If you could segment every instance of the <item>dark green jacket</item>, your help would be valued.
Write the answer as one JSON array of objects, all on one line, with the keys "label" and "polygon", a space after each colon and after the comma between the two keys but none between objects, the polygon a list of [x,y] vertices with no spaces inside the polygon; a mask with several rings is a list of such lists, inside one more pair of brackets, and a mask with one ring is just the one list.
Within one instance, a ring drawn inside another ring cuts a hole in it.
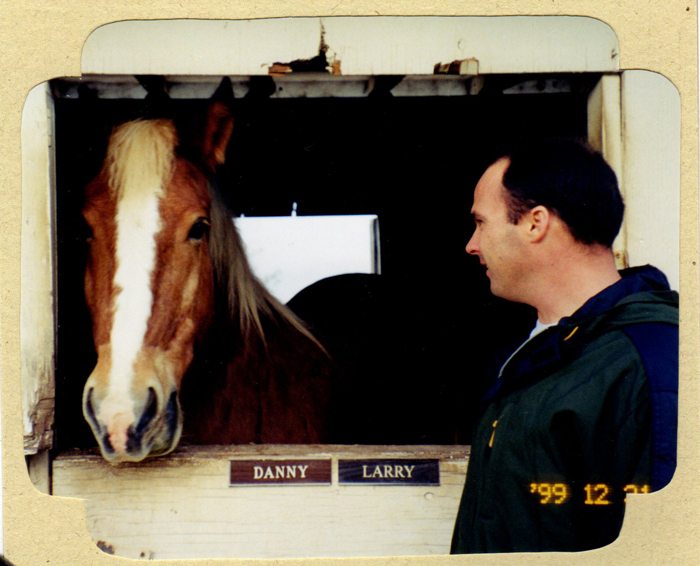
[{"label": "dark green jacket", "polygon": [[453,553],[562,550],[583,550],[602,546],[616,539],[623,520],[625,491],[650,491],[667,484],[674,470],[677,415],[678,331],[678,294],[669,290],[664,276],[652,267],[623,271],[623,279],[587,302],[577,313],[530,340],[507,362],[474,437],[465,487],[454,532],[452,549]]}]

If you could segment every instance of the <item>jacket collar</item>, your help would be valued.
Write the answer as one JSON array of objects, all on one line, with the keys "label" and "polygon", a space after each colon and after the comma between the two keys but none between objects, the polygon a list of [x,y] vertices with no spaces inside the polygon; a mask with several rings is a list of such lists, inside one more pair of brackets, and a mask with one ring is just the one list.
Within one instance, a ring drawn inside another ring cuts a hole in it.
[{"label": "jacket collar", "polygon": [[487,392],[483,401],[490,401],[500,393],[519,388],[536,379],[546,369],[548,373],[555,370],[563,365],[574,356],[583,343],[582,337],[590,335],[591,330],[605,319],[605,314],[630,297],[639,293],[660,292],[673,293],[673,300],[678,296],[670,291],[668,281],[662,272],[649,265],[625,269],[620,272],[621,279],[589,299],[573,314],[560,320],[558,324],[545,330],[533,338],[506,363],[501,376]]},{"label": "jacket collar", "polygon": [[607,312],[627,297],[636,293],[649,292],[669,291],[670,289],[667,279],[661,271],[650,265],[637,267],[620,270],[621,279],[597,294],[584,303],[572,316],[561,319],[558,324],[569,327],[574,326],[583,321]]}]

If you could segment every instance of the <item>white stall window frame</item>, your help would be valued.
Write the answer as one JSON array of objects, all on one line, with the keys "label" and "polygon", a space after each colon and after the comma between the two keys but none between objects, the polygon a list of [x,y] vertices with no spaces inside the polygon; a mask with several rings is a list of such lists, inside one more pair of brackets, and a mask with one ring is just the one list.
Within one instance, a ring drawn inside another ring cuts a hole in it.
[{"label": "white stall window frame", "polygon": [[329,71],[345,76],[366,75],[431,75],[437,64],[465,61],[464,71],[486,74],[556,72],[614,72],[619,70],[619,44],[613,29],[601,20],[580,16],[414,17],[375,16],[371,17],[310,17],[227,21],[211,20],[126,21],[108,24],[95,30],[84,44],[81,63],[83,73],[89,75],[150,74],[173,75],[266,75],[275,64],[312,59],[322,50],[326,53]]},{"label": "white stall window frame", "polygon": [[680,97],[676,88],[668,79],[657,73],[644,70],[628,70],[620,73],[603,75],[589,97],[588,110],[588,131],[589,143],[603,154],[615,172],[626,204],[625,216],[621,230],[613,246],[618,268],[651,264],[661,269],[667,277],[672,288],[680,289],[680,178],[681,172],[680,149]]},{"label": "white stall window frame", "polygon": [[[620,102],[620,74],[607,74],[602,76],[598,83],[591,92],[588,102],[588,142],[595,149],[601,152],[616,174],[621,191],[625,199],[625,186],[623,182],[623,161],[622,114]],[[613,245],[616,263],[618,269],[629,267],[627,253],[626,218]]]},{"label": "white stall window frame", "polygon": [[[31,91],[24,109],[23,132],[23,222],[21,331],[25,442],[25,454],[35,455],[51,447],[53,437],[55,333],[55,217],[54,213],[55,169],[53,118],[53,102],[45,82]],[[594,146],[600,148],[613,165],[616,172],[621,176],[621,153],[619,89],[620,78],[619,74],[605,74],[592,92],[589,102],[589,139]],[[285,77],[278,80],[287,86],[291,84],[296,92],[308,97],[319,96],[338,82],[348,95],[358,96],[367,94],[372,77],[345,78],[318,74],[314,77]],[[411,76],[396,88],[404,89],[397,96],[431,95],[460,96],[469,95],[470,85],[479,85],[479,75],[471,82],[452,76],[440,77],[430,76]],[[93,77],[88,82],[102,97],[142,98],[146,93],[133,77]],[[182,97],[208,98],[217,85],[212,77],[172,78],[172,90]],[[616,252],[622,267],[626,257],[624,235],[616,243]],[[242,89],[247,81],[243,76],[234,80],[235,88]]]},{"label": "white stall window frame", "polygon": [[623,72],[620,79],[620,105],[623,125],[622,180],[627,205],[625,226],[626,248],[629,264],[633,266],[649,263],[661,269],[666,275],[672,288],[678,290],[680,286],[680,241],[682,237],[680,227],[681,139],[681,112],[680,95],[674,84],[665,77],[657,73],[644,70],[631,70]]},{"label": "white stall window frame", "polygon": [[26,455],[36,454],[51,447],[53,436],[54,397],[55,311],[55,240],[54,217],[55,172],[53,103],[47,83],[43,83],[31,90],[26,100],[22,122],[22,166],[21,299],[20,321],[22,397],[24,407],[24,445]]}]

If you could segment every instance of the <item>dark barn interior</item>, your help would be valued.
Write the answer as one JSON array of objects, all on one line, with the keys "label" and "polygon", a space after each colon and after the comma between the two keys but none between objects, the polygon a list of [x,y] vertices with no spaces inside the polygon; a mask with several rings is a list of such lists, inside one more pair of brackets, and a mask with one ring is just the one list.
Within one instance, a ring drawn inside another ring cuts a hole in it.
[{"label": "dark barn interior", "polygon": [[[378,214],[381,240],[381,277],[366,278],[346,292],[336,288],[331,302],[320,307],[301,296],[293,300],[301,314],[323,339],[331,340],[331,352],[352,368],[352,376],[336,385],[338,443],[381,444],[468,444],[479,398],[505,356],[529,329],[533,312],[492,297],[482,267],[463,250],[473,228],[469,213],[473,188],[484,168],[503,146],[513,140],[546,135],[587,137],[586,102],[595,77],[574,74],[555,78],[566,87],[553,91],[541,87],[545,78],[521,76],[487,77],[479,93],[462,96],[392,96],[390,89],[361,97],[306,97],[248,96],[237,99],[233,140],[218,179],[234,215],[259,216],[288,215],[296,201],[299,215]],[[58,288],[56,451],[94,446],[92,436],[81,414],[82,387],[95,362],[89,320],[82,294],[82,274],[85,251],[79,213],[83,187],[98,171],[112,125],[143,114],[143,99],[101,97],[86,83],[78,88],[69,81],[54,81]],[[175,116],[191,122],[204,110],[206,100],[173,99],[170,107]],[[342,327],[366,353],[354,352],[347,342],[332,342],[333,325]],[[509,94],[515,85],[527,82],[536,86]]]}]

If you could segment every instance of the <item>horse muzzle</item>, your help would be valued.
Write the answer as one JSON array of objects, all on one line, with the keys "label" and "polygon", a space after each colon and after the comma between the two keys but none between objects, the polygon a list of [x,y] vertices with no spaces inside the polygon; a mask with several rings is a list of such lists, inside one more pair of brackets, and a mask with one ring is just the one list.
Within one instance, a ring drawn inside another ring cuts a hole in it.
[{"label": "horse muzzle", "polygon": [[164,404],[159,402],[159,396],[153,387],[148,388],[145,402],[137,418],[132,405],[112,399],[108,396],[100,401],[94,387],[88,382],[85,388],[83,400],[83,409],[84,415],[92,430],[105,460],[114,464],[125,462],[138,462],[150,457],[163,455],[172,451],[178,444],[182,429],[182,414],[176,391],[171,392]]}]

